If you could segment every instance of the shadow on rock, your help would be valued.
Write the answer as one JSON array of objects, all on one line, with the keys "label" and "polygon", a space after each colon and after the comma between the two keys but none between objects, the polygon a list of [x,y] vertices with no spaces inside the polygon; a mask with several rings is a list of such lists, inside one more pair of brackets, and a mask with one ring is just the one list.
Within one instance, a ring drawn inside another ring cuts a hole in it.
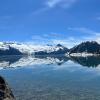
[{"label": "shadow on rock", "polygon": [[6,81],[5,81],[3,77],[0,76],[0,100],[15,100],[14,97],[14,96]]}]

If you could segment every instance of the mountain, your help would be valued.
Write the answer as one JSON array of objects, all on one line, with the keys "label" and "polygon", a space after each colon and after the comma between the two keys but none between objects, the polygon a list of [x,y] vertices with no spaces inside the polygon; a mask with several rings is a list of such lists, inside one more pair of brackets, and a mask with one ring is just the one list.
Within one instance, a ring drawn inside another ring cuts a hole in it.
[{"label": "mountain", "polygon": [[70,49],[69,55],[70,54],[75,53],[79,53],[92,54],[100,54],[100,46],[97,42],[93,41],[89,42],[91,41],[85,41],[87,42],[82,42],[82,43]]},{"label": "mountain", "polygon": [[11,47],[11,46],[4,43],[0,43],[0,55],[22,55],[22,53],[17,49],[13,47]]},{"label": "mountain", "polygon": [[48,56],[52,55],[50,56],[55,55],[65,55],[69,50],[69,49],[65,47],[60,44],[55,45],[57,46],[49,46],[49,49],[45,49],[43,52],[42,50],[38,52],[35,52],[35,55],[50,55]]},{"label": "mountain", "polygon": [[67,48],[59,44],[55,46],[49,45],[44,46],[38,45],[33,45],[21,43],[13,42],[0,42],[0,55],[47,55],[51,54],[49,55],[53,54],[51,55],[60,54],[64,54],[69,50]]},{"label": "mountain", "polygon": [[86,55],[88,56],[96,54],[100,54],[100,44],[96,43],[98,42],[93,41],[89,42],[91,41],[87,41],[85,42],[80,43],[82,44],[77,45],[69,50],[69,49],[64,46],[60,44],[55,45],[57,46],[51,45],[34,45],[21,43],[13,42],[0,42],[0,55],[31,55],[38,56],[36,55],[49,56],[67,55],[65,54],[69,55],[68,54],[72,56],[74,55],[75,56],[82,56]]}]

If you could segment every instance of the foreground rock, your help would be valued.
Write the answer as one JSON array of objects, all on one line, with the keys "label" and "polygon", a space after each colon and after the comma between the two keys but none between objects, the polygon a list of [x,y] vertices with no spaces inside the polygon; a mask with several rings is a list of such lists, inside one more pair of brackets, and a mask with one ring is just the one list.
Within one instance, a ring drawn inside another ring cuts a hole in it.
[{"label": "foreground rock", "polygon": [[0,75],[0,100],[15,100],[14,97],[14,95],[13,95],[11,90],[8,85],[2,77]]}]

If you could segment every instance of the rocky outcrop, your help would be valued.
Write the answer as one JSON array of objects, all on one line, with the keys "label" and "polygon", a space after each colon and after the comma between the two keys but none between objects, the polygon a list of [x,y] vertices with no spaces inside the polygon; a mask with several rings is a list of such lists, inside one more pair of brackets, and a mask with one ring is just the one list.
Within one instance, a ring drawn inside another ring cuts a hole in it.
[{"label": "rocky outcrop", "polygon": [[6,82],[3,78],[3,77],[0,76],[0,100],[15,100],[14,97],[14,96],[11,90]]}]

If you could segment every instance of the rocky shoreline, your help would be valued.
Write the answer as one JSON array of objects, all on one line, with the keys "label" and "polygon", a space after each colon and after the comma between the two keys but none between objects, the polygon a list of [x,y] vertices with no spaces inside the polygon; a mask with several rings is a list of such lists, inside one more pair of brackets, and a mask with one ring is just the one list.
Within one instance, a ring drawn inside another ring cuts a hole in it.
[{"label": "rocky shoreline", "polygon": [[0,76],[0,100],[15,100],[14,96],[12,92],[4,78]]}]

